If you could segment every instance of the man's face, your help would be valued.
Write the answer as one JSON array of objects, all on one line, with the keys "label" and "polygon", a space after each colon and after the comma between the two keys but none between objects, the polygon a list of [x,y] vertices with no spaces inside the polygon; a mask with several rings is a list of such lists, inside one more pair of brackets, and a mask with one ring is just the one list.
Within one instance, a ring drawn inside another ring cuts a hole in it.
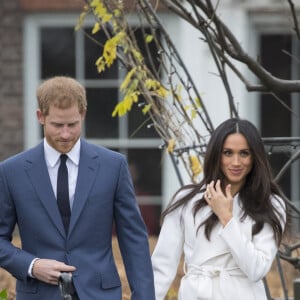
[{"label": "man's face", "polygon": [[77,105],[75,104],[68,108],[63,109],[50,105],[49,111],[48,115],[44,116],[40,110],[37,110],[37,115],[39,122],[43,125],[44,131],[44,135],[49,145],[61,153],[66,153],[70,151],[80,137],[82,128],[83,121],[86,113],[80,113]]}]

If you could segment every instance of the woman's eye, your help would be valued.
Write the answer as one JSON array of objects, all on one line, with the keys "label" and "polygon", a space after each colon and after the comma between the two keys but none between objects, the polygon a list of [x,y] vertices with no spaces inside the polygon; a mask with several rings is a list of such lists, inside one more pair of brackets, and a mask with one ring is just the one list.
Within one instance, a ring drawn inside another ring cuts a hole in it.
[{"label": "woman's eye", "polygon": [[223,153],[225,156],[230,156],[231,155],[231,151],[227,150],[224,150]]},{"label": "woman's eye", "polygon": [[239,154],[243,157],[246,157],[250,155],[251,154],[247,151],[243,151]]}]

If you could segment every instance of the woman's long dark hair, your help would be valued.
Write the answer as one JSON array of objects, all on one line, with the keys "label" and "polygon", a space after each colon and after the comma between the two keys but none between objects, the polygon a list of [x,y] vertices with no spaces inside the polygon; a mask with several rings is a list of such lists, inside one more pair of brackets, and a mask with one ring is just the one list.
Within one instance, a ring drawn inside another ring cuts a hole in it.
[{"label": "woman's long dark hair", "polygon": [[[279,245],[283,236],[283,230],[281,222],[284,218],[274,206],[271,200],[271,195],[277,195],[280,197],[282,193],[279,187],[273,180],[272,174],[269,163],[260,134],[254,125],[250,121],[233,118],[225,121],[219,125],[213,133],[209,142],[204,160],[203,172],[204,174],[202,181],[198,184],[190,184],[183,187],[174,195],[169,205],[162,214],[162,220],[169,213],[181,206],[185,206],[188,202],[200,192],[204,192],[206,185],[213,181],[220,179],[224,184],[224,175],[221,170],[221,159],[224,142],[228,135],[236,133],[242,134],[247,140],[253,160],[253,165],[251,170],[247,176],[245,183],[239,192],[239,197],[244,211],[242,218],[243,220],[247,216],[251,217],[255,222],[252,231],[252,235],[259,233],[266,222],[272,227],[277,244]],[[205,235],[209,241],[211,232],[218,221],[218,217],[213,213],[198,226],[205,226]],[[193,212],[194,217],[201,208],[208,204],[203,197],[196,201]],[[176,201],[178,193],[183,190],[189,190],[188,194]],[[284,197],[280,198],[284,201]]]}]

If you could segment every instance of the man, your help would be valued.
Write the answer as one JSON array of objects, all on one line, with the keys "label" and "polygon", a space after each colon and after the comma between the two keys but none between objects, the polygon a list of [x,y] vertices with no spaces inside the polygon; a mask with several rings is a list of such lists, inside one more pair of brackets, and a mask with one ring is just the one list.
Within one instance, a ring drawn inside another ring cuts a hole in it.
[{"label": "man", "polygon": [[[113,257],[111,242],[114,223],[132,295],[131,300],[155,300],[154,287],[147,232],[136,202],[132,183],[125,156],[101,147],[90,144],[80,137],[87,106],[85,90],[80,83],[71,78],[61,76],[46,80],[37,90],[38,107],[37,112],[37,119],[43,127],[44,135],[43,142],[31,149],[10,158],[0,164],[0,265],[17,278],[17,300],[61,299],[58,282],[62,272],[72,273],[72,299],[91,300],[122,300],[120,280]],[[17,223],[23,248],[17,249],[11,242],[13,230]]]}]

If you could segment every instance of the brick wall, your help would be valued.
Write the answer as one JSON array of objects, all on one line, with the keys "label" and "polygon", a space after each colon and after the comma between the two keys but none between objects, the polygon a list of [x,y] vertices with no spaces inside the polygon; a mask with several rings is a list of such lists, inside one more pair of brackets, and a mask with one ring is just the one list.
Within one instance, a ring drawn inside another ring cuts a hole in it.
[{"label": "brick wall", "polygon": [[18,152],[23,149],[23,107],[22,98],[23,94],[22,71],[22,16],[18,5],[17,0],[11,0],[7,1],[0,1],[0,161],[6,157]]},{"label": "brick wall", "polygon": [[[83,7],[87,0],[53,0],[49,1],[43,0],[19,0],[20,5],[24,10],[35,11],[56,11],[58,10],[63,11],[82,10]],[[136,1],[134,0],[124,0],[124,4],[125,8],[130,9],[131,9],[136,6]],[[154,0],[150,0],[150,2],[152,2],[154,7],[161,10],[165,8],[164,7],[160,2],[161,1]]]},{"label": "brick wall", "polygon": [[53,12],[54,11],[71,11],[76,10],[81,11],[86,1],[82,0],[53,0],[49,1],[41,0],[18,0],[20,4],[20,7],[25,11],[35,12],[38,11],[38,12],[49,11]]}]

